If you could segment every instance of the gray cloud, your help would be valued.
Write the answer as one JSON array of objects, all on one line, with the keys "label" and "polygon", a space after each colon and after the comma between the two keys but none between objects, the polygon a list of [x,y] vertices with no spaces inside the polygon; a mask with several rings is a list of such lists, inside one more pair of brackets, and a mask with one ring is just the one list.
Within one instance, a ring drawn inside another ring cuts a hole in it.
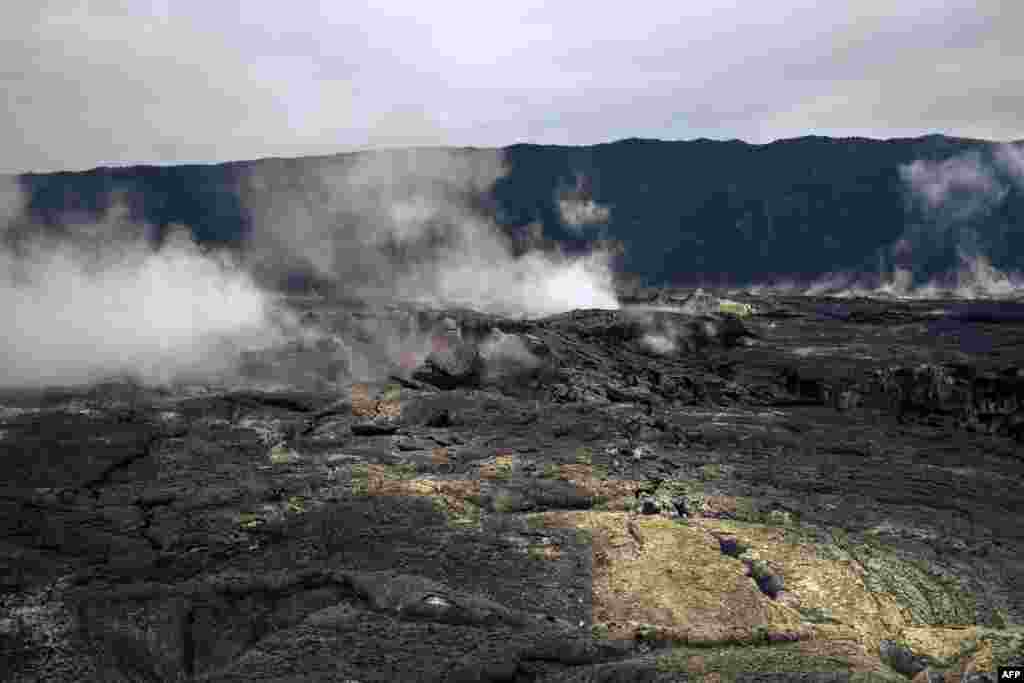
[{"label": "gray cloud", "polygon": [[1024,20],[1024,6],[1010,0],[910,0],[904,3],[723,0],[689,5],[650,0],[626,5],[531,2],[475,5],[448,0],[425,4],[398,0],[386,8],[299,0],[286,4],[152,0],[51,0],[39,3],[10,3],[0,30],[0,82],[8,101],[0,111],[0,171],[48,170],[146,162],[168,163],[324,153],[368,146],[437,145],[500,146],[517,142],[583,144],[630,136],[681,138],[703,136],[761,141],[810,133],[883,137],[933,132],[1007,140],[1024,138],[1024,46],[1014,34]]}]

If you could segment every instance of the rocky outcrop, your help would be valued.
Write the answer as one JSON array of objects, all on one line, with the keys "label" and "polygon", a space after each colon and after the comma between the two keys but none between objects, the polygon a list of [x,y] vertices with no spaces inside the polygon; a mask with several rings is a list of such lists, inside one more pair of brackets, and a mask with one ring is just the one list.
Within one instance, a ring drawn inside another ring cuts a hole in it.
[{"label": "rocky outcrop", "polygon": [[908,367],[889,367],[876,369],[859,378],[833,381],[803,374],[800,370],[788,368],[782,374],[789,394],[814,403],[832,406],[839,410],[865,409],[880,409],[909,421],[950,421],[964,429],[1009,437],[1024,442],[1024,369],[1014,365],[997,370],[980,372],[969,364],[924,364]]}]

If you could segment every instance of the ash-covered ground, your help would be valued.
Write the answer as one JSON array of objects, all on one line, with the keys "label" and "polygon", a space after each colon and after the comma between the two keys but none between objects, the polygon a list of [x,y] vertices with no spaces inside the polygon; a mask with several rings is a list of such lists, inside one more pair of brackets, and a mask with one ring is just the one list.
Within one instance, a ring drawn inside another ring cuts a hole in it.
[{"label": "ash-covered ground", "polygon": [[661,291],[622,300],[618,310],[578,310],[540,318],[502,317],[461,309],[361,304],[316,296],[282,298],[274,303],[277,334],[229,354],[221,348],[216,370],[163,382],[107,379],[65,388],[19,388],[0,391],[0,679],[14,681],[379,681],[994,680],[995,666],[1024,660],[1024,303],[850,298]]}]

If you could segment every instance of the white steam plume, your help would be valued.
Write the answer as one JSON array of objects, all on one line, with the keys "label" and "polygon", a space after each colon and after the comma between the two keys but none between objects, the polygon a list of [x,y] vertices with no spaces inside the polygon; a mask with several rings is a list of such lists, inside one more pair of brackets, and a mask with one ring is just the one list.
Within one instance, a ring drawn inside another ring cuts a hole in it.
[{"label": "white steam plume", "polygon": [[998,203],[1004,198],[1008,190],[997,178],[993,171],[976,152],[970,152],[937,162],[918,160],[900,167],[900,176],[910,191],[913,198],[921,202],[925,208],[961,219],[965,218],[988,206]]},{"label": "white steam plume", "polygon": [[268,335],[265,319],[266,300],[247,275],[221,257],[204,253],[186,236],[174,235],[157,251],[139,235],[146,229],[119,221],[114,211],[104,222],[69,227],[62,236],[46,236],[38,228],[14,250],[0,250],[0,310],[4,310],[9,322],[0,338],[0,386],[74,385],[125,374],[143,382],[162,383],[190,376],[210,381],[215,373],[229,372],[237,355],[237,346]]},{"label": "white steam plume", "polygon": [[645,347],[660,355],[668,355],[677,351],[678,347],[676,340],[676,336],[658,333],[647,333],[642,337],[641,342]]},{"label": "white steam plume", "polygon": [[10,176],[0,176],[0,241],[4,237],[9,227],[22,212],[24,201],[23,195],[15,178]]},{"label": "white steam plume", "polygon": [[[829,273],[803,289],[803,294],[811,296],[856,297],[882,297],[916,299],[953,298],[1010,298],[1024,295],[1024,277],[1017,273],[1005,272],[993,266],[982,238],[971,225],[970,219],[997,206],[1004,201],[1013,185],[1024,188],[1024,150],[1019,146],[1006,144],[996,148],[993,162],[986,162],[978,152],[969,152],[941,161],[918,160],[900,167],[899,172],[913,203],[922,208],[929,220],[924,224],[910,225],[888,251],[891,267],[880,265],[878,273]],[[938,246],[955,246],[960,262],[956,269],[923,283],[915,282],[914,262],[916,258]]]},{"label": "white steam plume", "polygon": [[[576,259],[533,249],[517,256],[510,238],[501,231],[486,208],[488,191],[506,170],[499,150],[412,149],[374,152],[335,159],[308,171],[281,192],[262,190],[280,183],[271,177],[252,176],[241,193],[252,218],[256,259],[288,255],[292,261],[303,263],[347,295],[364,299],[416,301],[442,306],[460,306],[507,315],[538,316],[580,308],[618,308],[608,262],[598,254]],[[260,172],[276,172],[269,167]]]},{"label": "white steam plume", "polygon": [[562,223],[578,234],[582,234],[583,229],[591,225],[608,223],[610,216],[610,209],[594,201],[589,195],[587,179],[581,175],[577,175],[575,189],[570,191],[562,191],[557,198],[557,202]]},{"label": "white steam plume", "polygon": [[480,353],[485,365],[487,375],[492,378],[499,378],[505,375],[533,369],[540,365],[540,360],[528,349],[519,335],[506,334],[496,329],[480,343]]},{"label": "white steam plume", "polygon": [[558,204],[561,218],[564,224],[579,231],[586,225],[606,223],[610,217],[610,210],[591,199],[560,198]]},{"label": "white steam plume", "polygon": [[[918,202],[932,219],[928,226],[911,226],[891,250],[894,258],[900,261],[879,288],[882,293],[913,298],[955,297],[960,298],[1004,298],[1020,294],[1020,275],[1004,272],[993,266],[983,240],[968,221],[975,216],[999,205],[1010,192],[1011,183],[1024,188],[1024,155],[1017,146],[1007,144],[997,147],[992,162],[986,162],[978,152],[968,152],[939,162],[917,161],[901,168],[900,172],[913,200]],[[955,271],[931,280],[925,284],[914,286],[912,269],[914,252],[928,242],[943,244],[952,237],[961,263]]]},{"label": "white steam plume", "polygon": [[1005,169],[1016,184],[1020,187],[1024,187],[1024,144],[1006,144],[999,147],[997,154],[997,160],[1000,166]]},{"label": "white steam plume", "polygon": [[993,266],[984,254],[971,254],[961,251],[959,255],[960,265],[956,270],[920,284],[914,284],[912,270],[900,266],[885,274],[841,273],[829,274],[803,287],[792,287],[751,286],[747,291],[751,293],[765,292],[788,293],[798,292],[805,296],[825,296],[837,298],[891,298],[917,300],[944,299],[1006,299],[1024,296],[1024,275],[1013,272],[1005,272]]}]

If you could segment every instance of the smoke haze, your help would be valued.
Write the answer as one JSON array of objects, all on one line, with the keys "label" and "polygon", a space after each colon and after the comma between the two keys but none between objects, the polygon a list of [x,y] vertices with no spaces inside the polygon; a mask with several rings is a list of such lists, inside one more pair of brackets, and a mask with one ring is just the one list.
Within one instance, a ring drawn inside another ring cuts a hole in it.
[{"label": "smoke haze", "polygon": [[[372,304],[402,302],[437,307],[460,307],[509,316],[537,317],[585,308],[618,309],[609,254],[599,249],[583,255],[567,255],[544,238],[539,224],[518,237],[496,223],[491,191],[507,172],[502,151],[431,148],[381,151],[310,161],[268,160],[242,178],[237,191],[252,227],[241,259],[199,248],[183,226],[169,234],[134,220],[116,205],[102,219],[51,226],[31,225],[24,211],[25,199],[11,178],[0,186],[0,303],[15,322],[0,342],[3,363],[0,385],[71,384],[122,374],[157,383],[192,377],[208,381],[232,376],[241,351],[266,347],[287,338],[314,344],[337,333],[272,313],[273,297],[264,286],[266,275],[311,274],[334,294]],[[812,295],[913,297],[1010,298],[1024,293],[1024,276],[996,268],[989,246],[972,229],[971,218],[997,209],[1014,187],[1024,187],[1024,149],[1004,144],[987,157],[975,152],[940,161],[917,160],[900,168],[909,206],[924,218],[911,223],[881,256],[876,273],[833,273],[812,283],[771,288]],[[415,366],[431,351],[432,331],[386,325],[361,332],[366,339],[331,338],[352,377],[371,378],[395,366]],[[593,200],[583,178],[572,191],[555,191],[563,224],[577,230],[608,220],[611,211]],[[955,247],[960,267],[926,282],[915,281],[917,262],[937,244]],[[658,353],[669,352],[680,344],[678,331],[653,328],[643,342]]]},{"label": "smoke haze", "polygon": [[580,258],[536,249],[517,250],[512,238],[501,231],[488,211],[488,192],[506,171],[502,156],[498,150],[479,150],[413,149],[360,154],[353,163],[329,165],[292,183],[282,198],[263,191],[280,180],[252,175],[246,180],[242,193],[254,227],[252,243],[257,262],[287,268],[280,258],[309,267],[346,296],[367,300],[397,300],[439,306],[460,306],[503,315],[540,316],[580,308],[618,308],[607,257],[598,252]]},{"label": "smoke haze", "polygon": [[[976,150],[940,161],[918,160],[900,167],[898,172],[907,192],[908,206],[919,208],[923,221],[907,223],[902,235],[881,255],[878,271],[874,273],[837,272],[828,274],[807,285],[792,282],[754,285],[744,289],[753,294],[766,291],[798,293],[809,296],[858,297],[891,297],[915,299],[953,298],[970,299],[1002,299],[1024,297],[1024,274],[1005,271],[992,264],[992,249],[973,227],[972,219],[996,210],[1014,188],[1024,189],[1024,148],[1016,144],[1001,144],[987,160]],[[917,280],[916,264],[942,248],[954,250],[958,266],[923,283]]]},{"label": "smoke haze", "polygon": [[17,184],[13,177],[5,176],[0,178],[0,239],[5,237],[9,226],[17,216],[21,213],[23,206],[23,197]]},{"label": "smoke haze", "polygon": [[[71,385],[116,376],[160,384],[189,375],[207,381],[232,369],[238,346],[270,335],[265,318],[267,300],[248,276],[224,257],[200,251],[183,229],[173,234],[158,250],[145,239],[146,227],[125,222],[116,210],[101,223],[67,226],[63,235],[48,234],[40,228],[0,253],[0,306],[10,321],[0,339],[0,385]],[[17,210],[8,211],[6,225],[17,219]],[[18,198],[5,201],[3,209],[18,205]]]},{"label": "smoke haze", "polygon": [[941,214],[946,218],[962,220],[977,212],[998,203],[1005,197],[1007,190],[996,177],[995,170],[983,162],[979,154],[972,152],[938,162],[918,160],[900,167],[900,176],[910,192],[912,200],[920,202],[929,211]]},{"label": "smoke haze", "polygon": [[[325,163],[313,174],[294,175],[286,164],[246,177],[238,190],[254,226],[242,260],[203,250],[193,242],[186,227],[165,232],[130,219],[124,200],[98,221],[46,226],[29,224],[21,211],[24,199],[13,182],[0,188],[0,210],[6,245],[0,255],[0,304],[17,321],[0,342],[4,360],[0,385],[75,384],[126,375],[152,384],[195,378],[207,381],[233,376],[240,353],[285,339],[328,336],[274,310],[271,293],[258,283],[269,273],[286,278],[296,271],[310,273],[344,298],[379,304],[398,301],[439,307],[454,306],[513,316],[542,316],[579,308],[618,308],[606,253],[569,257],[555,250],[519,249],[489,216],[488,192],[505,171],[500,152],[465,154],[457,150],[425,149],[363,154],[352,159]],[[367,345],[334,340],[350,373],[366,378],[384,371],[387,365],[421,361],[431,346],[429,331],[382,328],[370,331]]]},{"label": "smoke haze", "polygon": [[588,190],[589,182],[583,175],[577,175],[575,188],[571,190],[563,190],[556,199],[562,224],[577,234],[582,234],[585,228],[594,225],[606,224],[610,220],[611,214],[610,209],[596,202],[590,195]]},{"label": "smoke haze", "polygon": [[606,223],[610,217],[610,210],[600,205],[591,199],[582,199],[564,198],[558,200],[559,212],[564,225],[572,228],[577,232],[581,232],[584,227],[588,225]]}]

